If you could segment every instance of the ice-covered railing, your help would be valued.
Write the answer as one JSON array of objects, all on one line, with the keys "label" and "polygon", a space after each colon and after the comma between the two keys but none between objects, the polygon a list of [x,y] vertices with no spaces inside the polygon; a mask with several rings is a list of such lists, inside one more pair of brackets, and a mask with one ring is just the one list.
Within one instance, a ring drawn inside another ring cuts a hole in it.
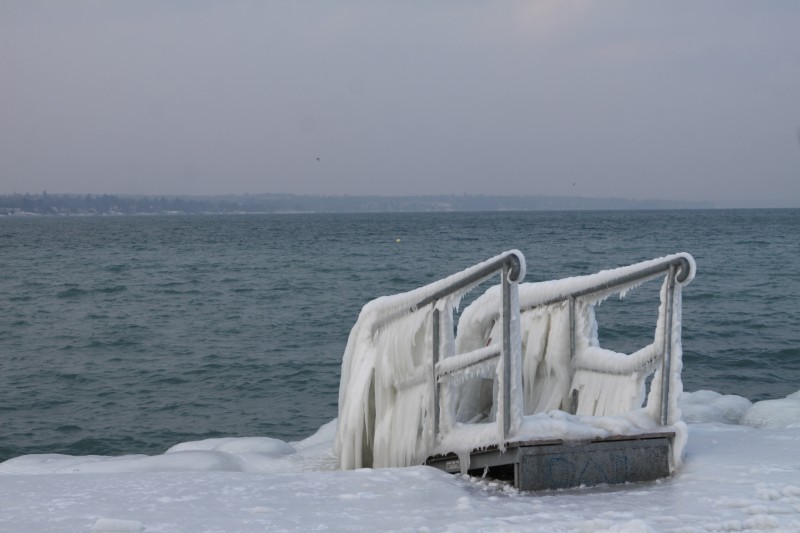
[{"label": "ice-covered railing", "polygon": [[[493,424],[488,424],[494,440],[501,445],[509,434],[518,428],[522,417],[518,284],[525,276],[525,259],[521,252],[512,250],[439,281],[406,293],[378,298],[365,305],[349,337],[343,360],[339,399],[339,417],[334,449],[342,468],[402,466],[422,463],[435,449],[439,433],[453,423],[456,397],[449,388],[471,375],[471,369],[491,366],[499,384],[492,399],[498,413]],[[500,341],[455,354],[453,311],[465,293],[498,273],[501,278],[494,316],[498,324]]]},{"label": "ice-covered railing", "polygon": [[[519,285],[519,297],[521,312],[522,372],[525,415],[548,412],[556,409],[580,415],[607,416],[629,412],[643,407],[646,378],[654,372],[645,410],[656,424],[667,427],[680,421],[678,398],[682,390],[680,375],[682,364],[681,339],[681,288],[693,279],[696,265],[690,254],[680,253],[624,267],[573,278]],[[660,293],[660,304],[653,342],[631,354],[622,354],[600,347],[594,310],[595,305],[614,294],[624,296],[626,292],[644,282],[662,276],[664,280]],[[497,335],[497,315],[495,309],[500,296],[496,288],[491,288],[464,311],[459,321],[456,351],[469,351],[484,345]],[[465,422],[492,418],[495,414],[492,400],[487,391],[496,385],[493,380],[476,378],[465,382],[457,393],[456,422]]]}]

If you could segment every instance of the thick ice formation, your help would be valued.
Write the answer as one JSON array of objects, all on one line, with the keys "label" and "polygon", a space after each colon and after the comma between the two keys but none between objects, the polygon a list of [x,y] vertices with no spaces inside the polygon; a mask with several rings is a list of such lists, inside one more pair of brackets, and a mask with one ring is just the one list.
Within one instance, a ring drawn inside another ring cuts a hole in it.
[{"label": "thick ice formation", "polygon": [[[687,277],[677,285],[674,295],[671,338],[672,367],[676,379],[670,383],[670,423],[681,420],[677,399],[680,394],[681,347],[680,342],[681,320],[680,288],[691,281],[695,270],[694,261],[689,254],[681,253],[589,275],[544,282],[523,284],[519,288],[525,397],[525,415],[569,408],[571,389],[579,390],[578,414],[601,416],[626,412],[641,406],[644,398],[644,378],[655,369],[664,348],[659,344],[665,325],[666,278],[660,294],[661,302],[653,342],[630,355],[613,352],[599,347],[594,307],[614,293],[622,295],[649,279],[637,279],[576,298],[575,357],[570,361],[570,341],[568,296],[592,288],[612,285],[614,281],[680,258],[687,260],[690,267]],[[485,344],[497,335],[496,322],[500,295],[498,287],[492,287],[461,314],[456,342],[456,352],[468,351]],[[656,374],[650,396],[651,400],[661,394],[660,373]],[[476,415],[469,408],[459,407],[459,420],[463,421]],[[464,393],[464,402],[475,402],[471,394]]]},{"label": "thick ice formation", "polygon": [[[452,346],[454,330],[452,320],[453,310],[470,287],[466,287],[424,306],[418,305],[459,281],[481,272],[488,266],[508,256],[524,257],[517,250],[511,250],[447,278],[406,293],[378,298],[364,306],[350,334],[343,359],[339,401],[339,426],[334,446],[342,468],[404,466],[421,463],[433,450],[433,404],[432,313],[437,309],[441,317],[440,330],[442,347]],[[524,258],[520,262],[520,278],[524,276]]]},{"label": "thick ice formation", "polygon": [[[750,400],[737,395],[723,395],[717,392],[708,390],[701,390],[693,393],[687,393],[681,396],[680,402],[683,418],[687,423],[704,422],[719,422],[729,424],[738,424],[744,414],[754,406]],[[797,402],[800,403],[800,397]]]},{"label": "thick ice formation", "polygon": [[[462,454],[489,444],[503,445],[504,440],[546,438],[575,439],[647,432],[659,428],[662,415],[662,378],[665,344],[670,349],[665,429],[675,430],[674,465],[678,465],[687,436],[678,401],[681,393],[681,287],[692,280],[696,266],[690,254],[677,254],[590,275],[539,283],[522,284],[512,295],[521,314],[512,322],[513,342],[520,344],[521,358],[511,358],[511,435],[498,435],[497,423],[502,416],[503,361],[484,357],[499,350],[502,301],[502,287],[495,285],[465,309],[459,321],[457,338],[452,339],[452,311],[463,293],[436,302],[445,323],[442,329],[446,344],[455,343],[454,355],[439,362],[439,374],[466,362],[483,361],[466,371],[440,377],[442,432],[434,444],[432,418],[431,307],[409,310],[413,302],[439,288],[438,283],[407,294],[381,298],[365,306],[350,336],[344,359],[340,395],[340,425],[335,448],[343,469],[365,466],[405,466],[422,462],[430,453],[455,452]],[[616,353],[599,346],[594,307],[612,294],[623,294],[651,278],[665,276],[660,295],[660,306],[652,343],[631,354]],[[669,265],[682,265],[679,279],[664,275]],[[644,407],[646,378],[653,373],[650,392]],[[395,313],[391,324],[383,317]],[[575,316],[572,331],[569,315]]]},{"label": "thick ice formation", "polygon": [[800,427],[800,390],[783,399],[765,400],[758,402],[745,412],[738,423],[743,425],[760,428],[796,428]]}]

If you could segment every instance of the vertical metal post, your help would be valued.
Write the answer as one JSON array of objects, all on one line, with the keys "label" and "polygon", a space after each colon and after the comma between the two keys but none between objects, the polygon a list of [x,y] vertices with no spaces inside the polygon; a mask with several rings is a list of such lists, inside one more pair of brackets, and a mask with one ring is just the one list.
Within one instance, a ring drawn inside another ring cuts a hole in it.
[{"label": "vertical metal post", "polygon": [[440,312],[438,308],[435,308],[432,315],[432,370],[433,386],[432,391],[433,413],[433,443],[435,447],[437,440],[440,422],[439,393],[439,386],[437,372],[437,367],[440,357]]},{"label": "vertical metal post", "polygon": [[511,423],[511,401],[510,396],[511,374],[511,354],[512,350],[511,343],[511,286],[509,278],[511,268],[509,262],[503,263],[502,278],[503,313],[502,324],[503,346],[503,374],[502,379],[503,401],[503,442],[509,434]]},{"label": "vertical metal post", "polygon": [[[575,356],[575,329],[576,325],[575,308],[575,296],[570,295],[568,299],[569,331],[569,337],[570,363],[572,366]],[[577,414],[578,402],[578,391],[573,389],[570,393],[570,414]]]},{"label": "vertical metal post", "polygon": [[676,269],[674,265],[670,265],[666,281],[665,308],[665,317],[663,347],[662,377],[661,400],[661,425],[664,426],[668,424],[669,414],[669,401],[671,370],[671,348],[673,317],[673,307]]}]

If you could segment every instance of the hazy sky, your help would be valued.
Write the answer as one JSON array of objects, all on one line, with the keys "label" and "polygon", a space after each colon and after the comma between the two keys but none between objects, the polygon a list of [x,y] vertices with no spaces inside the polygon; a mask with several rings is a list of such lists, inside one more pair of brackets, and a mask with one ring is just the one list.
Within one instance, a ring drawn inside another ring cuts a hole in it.
[{"label": "hazy sky", "polygon": [[720,205],[774,205],[800,207],[800,2],[718,0],[521,1],[187,0],[0,0],[0,193],[198,194],[281,192],[309,194],[458,194],[543,195],[711,200]]}]

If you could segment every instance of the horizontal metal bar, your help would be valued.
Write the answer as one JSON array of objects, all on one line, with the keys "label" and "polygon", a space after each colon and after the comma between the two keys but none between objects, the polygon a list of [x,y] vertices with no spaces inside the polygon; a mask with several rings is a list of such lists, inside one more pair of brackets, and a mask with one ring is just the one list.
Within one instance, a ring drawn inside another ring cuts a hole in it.
[{"label": "horizontal metal bar", "polygon": [[469,286],[476,284],[482,280],[502,270],[504,265],[508,264],[510,268],[509,281],[514,282],[520,282],[521,265],[524,260],[517,256],[517,253],[510,252],[506,255],[504,255],[480,269],[463,278],[457,280],[433,294],[425,298],[415,305],[412,309],[418,309],[428,305]]},{"label": "horizontal metal bar", "polygon": [[497,357],[501,355],[503,346],[499,343],[495,343],[489,346],[443,359],[436,366],[436,376],[437,378],[446,376],[466,369]]},{"label": "horizontal metal bar", "polygon": [[[525,275],[525,259],[522,253],[517,250],[512,250],[499,255],[479,269],[455,280],[451,283],[426,297],[414,305],[407,307],[403,306],[387,309],[382,312],[380,318],[373,322],[370,333],[374,336],[378,330],[387,324],[394,321],[410,312],[415,312],[435,302],[460,290],[476,285],[502,270],[505,264],[510,265],[509,282],[519,283]],[[451,277],[457,277],[460,273]]]},{"label": "horizontal metal bar", "polygon": [[677,268],[677,272],[675,276],[675,281],[680,283],[686,280],[690,273],[691,269],[688,258],[683,257],[676,257],[676,258],[648,267],[636,272],[621,276],[612,280],[572,292],[544,301],[526,307],[520,310],[525,311],[539,307],[566,301],[570,299],[605,291],[623,285],[638,281],[644,281],[662,274],[666,274],[673,265]]},{"label": "horizontal metal bar", "polygon": [[678,270],[674,279],[679,283],[683,281],[688,277],[690,270],[689,261],[684,257],[678,257],[669,261],[646,268],[642,270],[607,282],[572,293],[572,296],[578,297],[612,288],[616,286],[646,279],[669,271],[670,267],[675,266]]}]

